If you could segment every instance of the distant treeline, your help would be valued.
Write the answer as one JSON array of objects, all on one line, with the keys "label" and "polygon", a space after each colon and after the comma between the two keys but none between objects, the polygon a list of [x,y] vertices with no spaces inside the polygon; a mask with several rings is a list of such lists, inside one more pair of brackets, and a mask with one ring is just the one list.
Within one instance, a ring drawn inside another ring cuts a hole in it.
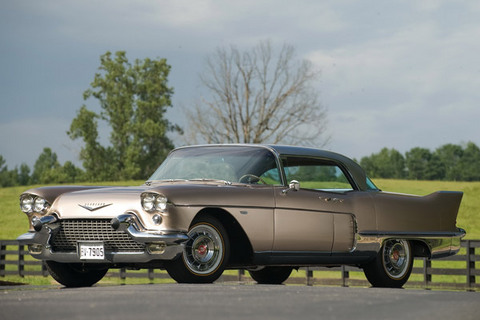
[{"label": "distant treeline", "polygon": [[480,181],[480,149],[473,142],[469,142],[465,145],[446,144],[438,148],[433,152],[428,149],[416,147],[407,152],[403,155],[398,151],[394,149],[383,148],[379,153],[375,153],[360,160],[360,164],[366,171],[369,176],[373,178],[428,180],[469,181]]},{"label": "distant treeline", "polygon": [[49,148],[45,148],[36,161],[33,168],[33,172],[27,164],[23,163],[19,167],[9,170],[5,164],[5,160],[1,154],[0,157],[0,186],[5,187],[38,184],[65,183],[83,182],[87,180],[84,171],[76,166],[70,161],[66,161],[62,166],[57,159],[57,155]]},{"label": "distant treeline", "polygon": [[[463,146],[451,144],[443,145],[432,152],[428,149],[416,147],[407,152],[403,155],[398,151],[394,149],[383,148],[379,153],[375,153],[360,160],[360,164],[371,178],[430,180],[469,181],[480,181],[480,150],[474,143],[470,142]],[[84,170],[75,166],[70,160],[61,165],[58,161],[57,156],[50,148],[45,148],[35,163],[32,171],[28,165],[24,163],[19,167],[9,170],[5,163],[5,159],[0,154],[0,187],[39,184],[72,183],[89,181],[91,180]]]}]

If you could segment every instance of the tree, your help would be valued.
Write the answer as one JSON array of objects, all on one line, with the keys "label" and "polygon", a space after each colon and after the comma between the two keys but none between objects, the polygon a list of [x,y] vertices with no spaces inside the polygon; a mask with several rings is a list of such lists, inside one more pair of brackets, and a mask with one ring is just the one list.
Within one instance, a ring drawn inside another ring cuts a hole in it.
[{"label": "tree", "polygon": [[18,176],[18,183],[23,186],[31,184],[30,183],[30,178],[31,180],[30,173],[30,168],[27,164],[23,163],[22,163],[20,167],[19,173]]},{"label": "tree", "polygon": [[361,166],[365,169],[369,176],[377,178],[383,178],[402,179],[406,177],[405,170],[405,159],[402,154],[398,151],[394,149],[383,148],[379,153],[373,154],[368,157],[363,157],[360,162]]},{"label": "tree", "polygon": [[12,179],[10,171],[9,172],[8,167],[6,164],[6,160],[0,154],[0,187],[5,187],[14,185]]},{"label": "tree", "polygon": [[57,159],[57,154],[49,148],[44,148],[42,153],[40,154],[35,163],[33,172],[32,177],[32,182],[35,183],[47,184],[52,183],[62,182],[61,172],[61,166]]},{"label": "tree", "polygon": [[446,144],[436,149],[434,154],[438,157],[441,163],[442,168],[445,174],[444,177],[445,180],[456,181],[462,179],[461,161],[464,152],[461,146],[452,144]]},{"label": "tree", "polygon": [[[173,147],[172,141],[165,135],[170,131],[182,132],[179,127],[169,122],[163,115],[171,105],[171,97],[174,91],[168,84],[167,80],[171,67],[167,64],[165,59],[152,60],[148,58],[142,61],[137,59],[133,64],[129,63],[125,51],[117,51],[114,58],[109,51],[100,57],[100,72],[96,74],[90,88],[84,92],[84,100],[95,97],[100,105],[101,109],[100,115],[88,110],[84,104],[81,108],[72,123],[68,133],[72,139],[82,138],[85,144],[80,154],[88,178],[93,180],[144,179],[150,175]],[[104,148],[98,141],[98,132],[97,127],[99,119],[105,121],[111,127],[110,146]]]},{"label": "tree", "polygon": [[444,168],[441,163],[440,158],[436,155],[431,153],[429,149],[417,147],[412,149],[406,153],[406,164],[408,172],[408,176],[410,179],[421,180],[441,180],[445,175]]},{"label": "tree", "polygon": [[464,149],[462,159],[458,162],[461,169],[461,177],[463,181],[480,181],[480,148],[472,142],[468,142]]},{"label": "tree", "polygon": [[269,41],[261,42],[250,50],[241,52],[237,47],[219,48],[207,58],[206,71],[200,77],[201,84],[210,94],[196,103],[195,109],[187,114],[190,132],[189,137],[194,142],[221,143],[264,143],[325,144],[322,138],[326,125],[326,110],[320,103],[313,84],[318,75],[311,62],[304,60],[296,60],[293,46],[284,45],[276,54]]}]

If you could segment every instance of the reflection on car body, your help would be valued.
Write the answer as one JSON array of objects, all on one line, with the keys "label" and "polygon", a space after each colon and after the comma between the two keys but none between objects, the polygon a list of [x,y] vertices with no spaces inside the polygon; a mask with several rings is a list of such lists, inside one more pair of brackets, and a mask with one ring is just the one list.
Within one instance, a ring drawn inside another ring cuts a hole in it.
[{"label": "reflection on car body", "polygon": [[456,218],[463,193],[439,191],[423,197],[380,191],[353,160],[336,153],[310,148],[270,145],[204,145],[174,149],[144,186],[133,187],[58,186],[30,189],[20,196],[20,205],[30,221],[30,231],[19,237],[35,258],[46,260],[47,266],[53,278],[66,286],[89,286],[100,280],[110,268],[164,268],[178,282],[201,283],[216,281],[226,268],[247,269],[257,283],[283,283],[295,267],[353,265],[363,268],[368,279],[374,286],[401,287],[407,281],[412,269],[414,256],[435,258],[452,255],[458,252],[465,231],[456,227]]}]

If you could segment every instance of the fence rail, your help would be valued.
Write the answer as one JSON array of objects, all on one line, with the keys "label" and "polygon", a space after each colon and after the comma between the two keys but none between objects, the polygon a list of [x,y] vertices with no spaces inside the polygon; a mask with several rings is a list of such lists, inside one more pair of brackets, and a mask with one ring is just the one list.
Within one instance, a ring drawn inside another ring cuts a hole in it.
[{"label": "fence rail", "polygon": [[[461,245],[462,249],[457,255],[441,259],[431,260],[423,258],[415,266],[412,271],[412,278],[407,282],[406,287],[419,287],[427,289],[434,288],[450,288],[476,291],[480,289],[480,285],[475,277],[480,277],[480,253],[478,249],[480,245],[480,240],[462,240]],[[20,245],[17,240],[0,240],[0,279],[10,275],[21,276],[42,276],[47,277],[49,274],[43,261],[36,260],[30,257],[24,245]],[[363,270],[350,266],[342,266],[333,268],[316,267],[312,268],[300,268],[305,271],[305,277],[291,277],[287,280],[286,284],[323,285],[350,286],[369,286],[368,281],[356,276],[356,272]],[[166,272],[153,269],[146,269],[141,272],[132,272],[123,268],[111,271],[106,275],[123,279],[135,277],[140,278],[147,278],[152,281],[159,278],[170,278]],[[224,274],[219,281],[234,281],[247,282],[253,280],[242,270],[238,270],[238,274]],[[440,276],[439,281],[435,281],[436,276]],[[446,261],[452,263],[444,263]]]}]

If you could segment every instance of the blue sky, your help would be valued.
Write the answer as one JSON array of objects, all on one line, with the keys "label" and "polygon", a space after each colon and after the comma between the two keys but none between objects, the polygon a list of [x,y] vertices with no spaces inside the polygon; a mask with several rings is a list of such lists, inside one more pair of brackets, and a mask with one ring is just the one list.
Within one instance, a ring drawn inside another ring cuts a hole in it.
[{"label": "blue sky", "polygon": [[[58,155],[61,163],[70,160],[79,164],[80,141],[71,141],[66,133],[78,109],[85,103],[93,110],[99,110],[94,101],[83,102],[82,94],[89,86],[99,65],[99,56],[108,51],[126,50],[128,59],[166,58],[172,69],[169,81],[175,92],[169,120],[185,126],[184,113],[204,91],[199,85],[198,75],[204,70],[205,57],[217,47],[233,44],[241,48],[248,48],[267,38],[275,45],[289,44],[295,47],[299,58],[310,59],[322,72],[316,85],[323,103],[328,110],[328,134],[332,137],[326,148],[358,159],[387,147],[404,152],[416,146],[434,149],[446,143],[462,144],[471,141],[480,146],[480,40],[480,3],[473,1],[254,1],[176,0],[138,1],[0,0],[0,152],[11,168],[24,162],[31,166],[45,147],[51,147]],[[108,133],[105,127],[102,131],[106,142]],[[184,144],[182,140],[175,138],[176,145]]]}]

